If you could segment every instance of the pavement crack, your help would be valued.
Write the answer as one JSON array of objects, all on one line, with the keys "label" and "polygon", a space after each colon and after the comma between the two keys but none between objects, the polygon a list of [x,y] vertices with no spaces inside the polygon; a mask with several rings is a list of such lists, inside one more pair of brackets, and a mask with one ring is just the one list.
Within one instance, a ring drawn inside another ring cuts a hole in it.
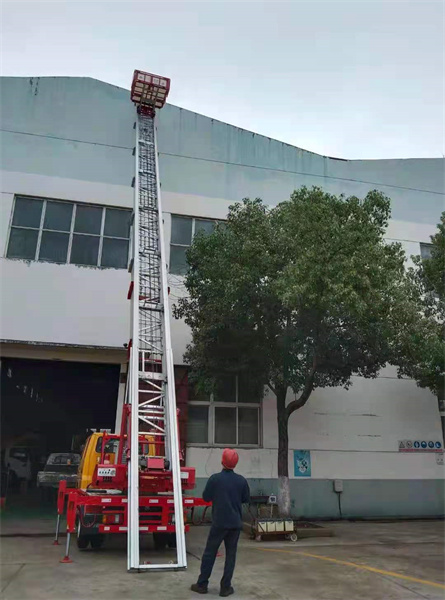
[{"label": "pavement crack", "polygon": [[9,580],[3,588],[2,586],[1,593],[3,594],[9,586],[16,578],[21,571],[25,566],[25,563],[17,563],[21,565],[20,566],[17,570],[12,576]]},{"label": "pavement crack", "polygon": [[201,557],[195,554],[189,550],[188,549],[186,553],[199,561],[201,560]]},{"label": "pavement crack", "polygon": [[426,596],[422,594],[417,590],[414,590],[403,584],[400,581],[385,575],[380,575],[381,578],[390,581],[400,587],[410,592],[416,596],[420,598],[424,598],[425,600],[429,600],[431,596]]}]

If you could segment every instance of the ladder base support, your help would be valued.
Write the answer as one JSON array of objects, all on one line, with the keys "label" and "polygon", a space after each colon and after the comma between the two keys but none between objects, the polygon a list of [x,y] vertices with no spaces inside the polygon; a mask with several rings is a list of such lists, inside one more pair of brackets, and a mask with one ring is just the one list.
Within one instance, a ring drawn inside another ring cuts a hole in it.
[{"label": "ladder base support", "polygon": [[134,568],[128,569],[128,573],[142,573],[148,570],[152,572],[164,572],[165,570],[174,571],[186,571],[188,567],[175,567],[171,564],[159,565],[152,565],[148,564],[146,565],[142,565],[138,568]]}]

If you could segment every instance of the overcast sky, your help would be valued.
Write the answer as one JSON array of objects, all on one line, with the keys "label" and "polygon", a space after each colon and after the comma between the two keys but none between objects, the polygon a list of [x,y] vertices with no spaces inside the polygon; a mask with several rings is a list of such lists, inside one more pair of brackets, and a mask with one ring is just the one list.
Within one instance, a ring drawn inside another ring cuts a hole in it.
[{"label": "overcast sky", "polygon": [[17,0],[2,3],[2,74],[16,76],[89,76],[129,89],[135,67],[172,78],[171,103],[315,152],[347,158],[436,157],[444,153],[444,1],[423,1],[386,0],[241,2],[237,1],[91,2],[78,1],[24,2]]}]

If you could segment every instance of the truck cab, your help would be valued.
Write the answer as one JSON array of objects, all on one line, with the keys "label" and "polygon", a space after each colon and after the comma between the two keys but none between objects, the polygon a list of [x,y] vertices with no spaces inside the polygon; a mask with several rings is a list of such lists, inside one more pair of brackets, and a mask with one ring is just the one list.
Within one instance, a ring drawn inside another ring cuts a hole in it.
[{"label": "truck cab", "polygon": [[[97,465],[101,464],[106,465],[116,465],[119,461],[119,447],[122,436],[115,434],[109,434],[102,432],[95,432],[90,435],[85,444],[79,466],[77,477],[77,487],[85,491],[93,484],[93,478]],[[139,444],[139,455],[156,456],[156,445],[154,437],[148,434],[144,436],[145,440]],[[121,464],[126,464],[126,453],[124,449],[122,452]],[[102,454],[104,439],[105,437],[105,447]],[[103,453],[103,462],[101,461]]]}]

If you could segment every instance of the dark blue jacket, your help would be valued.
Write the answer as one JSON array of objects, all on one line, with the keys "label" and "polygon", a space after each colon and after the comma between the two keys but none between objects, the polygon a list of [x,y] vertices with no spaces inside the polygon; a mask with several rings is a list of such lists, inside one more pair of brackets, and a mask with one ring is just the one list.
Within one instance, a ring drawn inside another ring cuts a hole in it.
[{"label": "dark blue jacket", "polygon": [[212,502],[212,522],[214,527],[229,529],[242,529],[242,504],[250,502],[250,492],[248,484],[244,477],[235,473],[231,470],[223,469],[220,473],[212,475],[209,479],[203,493],[203,499],[208,502]]}]

